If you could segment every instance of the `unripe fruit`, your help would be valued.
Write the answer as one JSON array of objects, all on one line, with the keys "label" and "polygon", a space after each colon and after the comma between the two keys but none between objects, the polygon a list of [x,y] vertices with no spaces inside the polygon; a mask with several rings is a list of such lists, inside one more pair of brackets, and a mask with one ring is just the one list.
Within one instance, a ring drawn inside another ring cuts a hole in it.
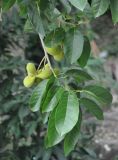
[{"label": "unripe fruit", "polygon": [[34,64],[32,63],[28,63],[26,67],[27,72],[29,76],[35,75],[36,73],[36,69]]},{"label": "unripe fruit", "polygon": [[35,80],[35,76],[26,76],[23,81],[24,86],[28,88],[32,86],[33,85]]},{"label": "unripe fruit", "polygon": [[45,48],[48,53],[49,54],[53,56],[56,55],[60,54],[61,50],[62,50],[60,46],[56,46],[51,48],[47,47]]},{"label": "unripe fruit", "polygon": [[54,56],[54,59],[57,61],[61,61],[64,57],[64,53],[62,52],[60,52],[60,54]]},{"label": "unripe fruit", "polygon": [[39,70],[38,73],[38,75],[36,77],[43,79],[45,79],[49,78],[52,74],[52,72],[48,64],[46,64],[44,68]]}]

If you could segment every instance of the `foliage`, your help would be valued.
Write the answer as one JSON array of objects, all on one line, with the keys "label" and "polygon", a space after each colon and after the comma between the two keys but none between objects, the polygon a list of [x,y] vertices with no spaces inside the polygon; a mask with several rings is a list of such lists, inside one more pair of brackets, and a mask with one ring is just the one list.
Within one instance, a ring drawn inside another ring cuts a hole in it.
[{"label": "foliage", "polygon": [[[94,115],[97,119],[102,120],[103,118],[103,114],[100,105],[106,105],[112,102],[112,97],[108,90],[102,87],[103,86],[92,85],[94,81],[93,77],[86,72],[83,68],[87,63],[90,53],[89,35],[87,31],[88,23],[93,19],[105,13],[110,5],[112,16],[113,22],[117,24],[118,18],[117,10],[118,6],[117,0],[112,1],[108,0],[93,0],[88,2],[87,0],[75,0],[63,1],[49,0],[51,1],[43,0],[26,1],[24,0],[12,0],[8,1],[2,1],[2,8],[3,12],[8,10],[12,6],[16,4],[19,10],[19,14],[23,16],[26,22],[24,27],[26,31],[34,32],[38,34],[45,54],[44,59],[44,65],[46,60],[53,74],[47,79],[42,80],[38,85],[35,82],[35,88],[31,95],[29,104],[30,108],[33,112],[40,111],[39,113],[47,129],[45,140],[45,144],[46,148],[54,146],[63,140],[64,142],[64,149],[65,155],[68,155],[74,148],[77,142],[78,142],[83,112],[84,114],[83,108]],[[64,58],[61,62],[57,62],[51,57],[53,62],[52,65],[45,48],[46,46],[50,48],[54,47],[55,45],[60,46],[64,54]],[[56,75],[54,71],[53,67],[58,66],[60,70],[59,75]],[[36,74],[38,74],[38,70],[42,64],[40,63]],[[36,122],[34,122],[32,126],[36,127]]]}]

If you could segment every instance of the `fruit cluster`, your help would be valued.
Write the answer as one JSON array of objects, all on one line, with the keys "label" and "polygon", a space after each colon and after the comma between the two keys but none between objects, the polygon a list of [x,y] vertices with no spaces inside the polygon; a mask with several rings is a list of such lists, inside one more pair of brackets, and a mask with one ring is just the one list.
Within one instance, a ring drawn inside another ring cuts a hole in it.
[{"label": "fruit cluster", "polygon": [[28,74],[24,79],[23,83],[25,87],[30,87],[36,82],[40,82],[41,80],[49,78],[52,74],[52,72],[48,64],[47,64],[41,69],[37,69],[36,71],[36,68],[34,64],[32,63],[28,63],[26,67],[27,73]]},{"label": "fruit cluster", "polygon": [[[40,69],[35,70],[37,69],[36,68],[34,64],[32,63],[28,63],[26,67],[27,75],[24,79],[23,82],[24,86],[28,88],[30,87],[36,82],[38,83],[45,79],[49,78],[52,74],[52,70],[50,68],[49,64],[44,65],[44,67]],[[50,47],[45,47],[46,50],[48,54],[52,55],[56,61],[61,61],[63,59],[64,55],[63,51],[61,47],[62,46],[54,46],[56,47],[48,48]],[[59,74],[59,70],[58,68],[54,68],[54,71],[57,76]]]}]

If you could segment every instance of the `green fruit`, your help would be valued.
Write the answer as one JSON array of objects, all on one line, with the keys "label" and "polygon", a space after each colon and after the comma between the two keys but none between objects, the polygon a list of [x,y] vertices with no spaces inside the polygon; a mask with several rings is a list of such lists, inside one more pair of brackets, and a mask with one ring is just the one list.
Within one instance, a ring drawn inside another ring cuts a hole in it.
[{"label": "green fruit", "polygon": [[34,64],[32,63],[28,63],[26,67],[27,72],[29,76],[35,75],[36,73],[36,69]]},{"label": "green fruit", "polygon": [[26,76],[23,81],[24,86],[28,88],[32,86],[33,85],[35,80],[35,76]]},{"label": "green fruit", "polygon": [[41,79],[45,79],[49,78],[52,74],[52,72],[48,64],[46,64],[43,69],[38,70],[38,73],[36,77],[40,78]]},{"label": "green fruit", "polygon": [[60,54],[54,56],[54,59],[57,61],[61,61],[64,57],[64,53],[62,52],[60,52]]},{"label": "green fruit", "polygon": [[51,48],[47,47],[45,48],[48,53],[49,54],[53,56],[56,55],[60,54],[60,53],[62,50],[60,46],[56,46]]}]

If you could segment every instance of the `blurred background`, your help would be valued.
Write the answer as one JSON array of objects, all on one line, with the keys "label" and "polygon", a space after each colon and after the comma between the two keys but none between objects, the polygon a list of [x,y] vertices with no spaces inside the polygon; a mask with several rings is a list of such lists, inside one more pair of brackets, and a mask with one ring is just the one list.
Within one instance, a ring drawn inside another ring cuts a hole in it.
[{"label": "blurred background", "polygon": [[2,22],[0,22],[0,160],[118,160],[118,99],[118,25],[113,25],[111,20],[111,16],[109,12],[93,21],[90,25],[90,29],[91,41],[92,52],[91,57],[86,67],[89,73],[95,77],[98,82],[111,90],[113,97],[113,102],[111,106],[107,106],[103,108],[105,117],[105,120],[102,122],[97,121],[93,118],[89,117],[84,120],[84,125],[80,139],[76,148],[70,156],[65,158],[63,153],[63,149],[61,144],[53,148],[46,150],[44,147],[44,133],[45,129],[42,124],[42,120],[39,113],[32,113],[28,108],[28,101],[31,91],[32,90],[24,88],[22,82],[25,75],[25,67],[27,62],[32,61],[37,65],[41,60],[43,53],[38,36],[34,33],[24,33],[24,26],[25,20],[20,18],[17,9],[13,8],[8,14],[4,14],[3,17]]}]

